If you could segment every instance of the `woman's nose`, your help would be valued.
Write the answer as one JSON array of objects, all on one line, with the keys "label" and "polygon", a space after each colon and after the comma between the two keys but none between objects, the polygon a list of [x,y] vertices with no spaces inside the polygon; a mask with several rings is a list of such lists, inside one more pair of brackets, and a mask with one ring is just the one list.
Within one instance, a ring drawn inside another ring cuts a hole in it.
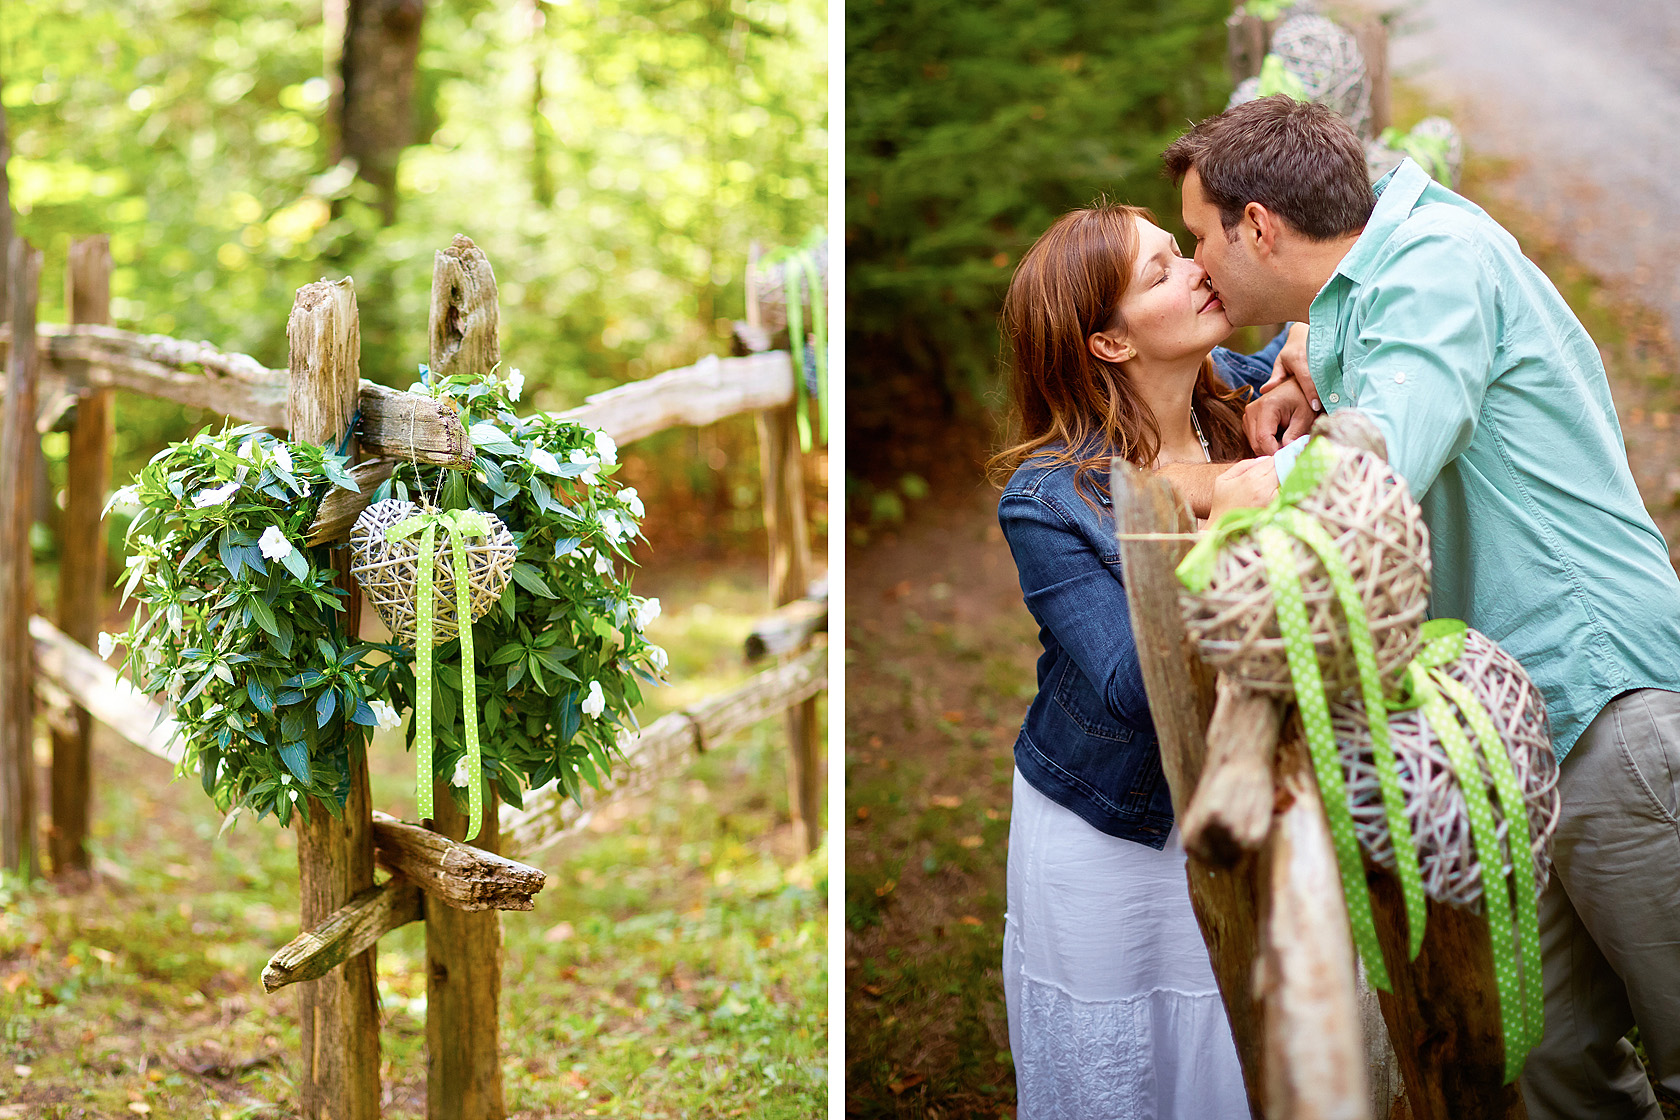
[{"label": "woman's nose", "polygon": [[1189,262],[1191,270],[1192,288],[1210,285],[1209,273],[1198,263],[1192,258]]}]

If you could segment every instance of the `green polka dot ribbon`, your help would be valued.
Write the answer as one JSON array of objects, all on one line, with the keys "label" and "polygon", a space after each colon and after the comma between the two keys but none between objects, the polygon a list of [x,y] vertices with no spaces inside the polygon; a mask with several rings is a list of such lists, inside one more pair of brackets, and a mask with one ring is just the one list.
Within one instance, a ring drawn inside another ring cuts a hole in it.
[{"label": "green polka dot ribbon", "polygon": [[1410,132],[1405,132],[1395,127],[1389,127],[1380,134],[1379,142],[1388,148],[1410,157],[1427,171],[1433,179],[1443,186],[1451,187],[1450,140],[1444,135]]},{"label": "green polka dot ribbon", "polygon": [[1426,920],[1426,898],[1389,734],[1385,698],[1367,618],[1354,579],[1334,539],[1315,517],[1296,507],[1333,471],[1338,459],[1327,441],[1314,437],[1266,508],[1228,511],[1185,558],[1176,571],[1184,586],[1198,593],[1209,585],[1220,548],[1237,532],[1252,533],[1265,564],[1309,752],[1327,818],[1355,944],[1365,962],[1369,982],[1383,991],[1392,987],[1378,941],[1363,866],[1323,684],[1290,539],[1299,539],[1320,558],[1341,607],[1359,676],[1381,796],[1390,832],[1407,920],[1409,958],[1415,958],[1422,945]]},{"label": "green polka dot ribbon", "polygon": [[819,228],[813,232],[803,246],[774,249],[760,260],[760,268],[780,263],[784,266],[784,283],[790,347],[794,357],[796,405],[795,419],[802,450],[808,452],[812,449],[812,425],[805,376],[805,336],[801,280],[808,284],[811,295],[811,333],[813,340],[817,431],[822,444],[828,442],[828,380],[825,300],[814,248],[826,239],[826,232]]},{"label": "green polka dot ribbon", "polygon": [[473,510],[426,511],[407,518],[386,530],[386,541],[395,542],[420,534],[416,599],[415,738],[417,815],[423,819],[433,817],[432,717],[434,605],[434,566],[436,535],[440,526],[447,534],[452,552],[456,609],[460,644],[464,736],[467,755],[469,810],[470,824],[464,840],[472,841],[480,831],[483,816],[482,763],[478,729],[469,571],[464,538],[487,536],[491,529],[483,514]]},{"label": "green polka dot ribbon", "polygon": [[[1424,645],[1409,667],[1406,686],[1393,708],[1421,707],[1458,779],[1467,806],[1473,840],[1480,864],[1500,1009],[1505,1055],[1504,1081],[1508,1084],[1518,1076],[1526,1053],[1539,1042],[1543,1029],[1543,995],[1536,896],[1530,860],[1531,840],[1524,797],[1503,742],[1486,709],[1467,686],[1450,676],[1444,668],[1464,654],[1467,625],[1458,619],[1436,619],[1423,624]],[[1461,716],[1482,749],[1506,825],[1513,872],[1508,883],[1498,873],[1504,861],[1480,767],[1459,720]]]}]

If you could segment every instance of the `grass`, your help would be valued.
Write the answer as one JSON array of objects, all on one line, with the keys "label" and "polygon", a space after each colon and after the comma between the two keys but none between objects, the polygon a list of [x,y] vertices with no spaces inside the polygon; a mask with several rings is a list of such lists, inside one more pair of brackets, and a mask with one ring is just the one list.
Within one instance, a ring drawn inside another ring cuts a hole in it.
[{"label": "grass", "polygon": [[[826,1101],[826,847],[805,858],[788,824],[781,724],[772,720],[703,756],[682,776],[597,814],[589,829],[531,858],[549,877],[533,912],[503,914],[505,944],[501,1018],[504,1082],[509,1116],[807,1117]],[[295,1116],[298,1033],[294,993],[262,994],[259,973],[270,954],[297,933],[296,837],[272,824],[244,822],[218,840],[219,816],[193,780],[169,784],[168,766],[104,735],[96,743],[95,847],[100,882],[83,894],[62,893],[46,884],[0,886],[0,1117],[147,1116],[220,1119]],[[722,569],[697,579],[642,580],[666,602],[654,636],[671,649],[674,687],[655,691],[645,720],[743,679],[740,643],[763,602],[758,571]],[[386,935],[377,952],[385,1116],[418,1117],[425,1113],[425,931],[415,923]],[[412,762],[397,740],[381,740],[371,754],[375,806],[412,819]]]}]

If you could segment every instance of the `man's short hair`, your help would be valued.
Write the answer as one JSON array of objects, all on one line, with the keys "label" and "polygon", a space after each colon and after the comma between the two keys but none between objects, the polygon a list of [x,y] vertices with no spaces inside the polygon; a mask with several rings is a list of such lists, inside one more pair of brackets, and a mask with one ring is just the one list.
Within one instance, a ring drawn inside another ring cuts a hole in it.
[{"label": "man's short hair", "polygon": [[1200,122],[1163,152],[1167,173],[1180,186],[1191,167],[1197,171],[1204,194],[1220,211],[1223,228],[1228,232],[1238,224],[1247,203],[1258,202],[1311,240],[1326,241],[1362,230],[1374,206],[1363,147],[1354,130],[1333,110],[1314,102],[1298,102],[1285,95],[1274,95],[1242,104]]}]

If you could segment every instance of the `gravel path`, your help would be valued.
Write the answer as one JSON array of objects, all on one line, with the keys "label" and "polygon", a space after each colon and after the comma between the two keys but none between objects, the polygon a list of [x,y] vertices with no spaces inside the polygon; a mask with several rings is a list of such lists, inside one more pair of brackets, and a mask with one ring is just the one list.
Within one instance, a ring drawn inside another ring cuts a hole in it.
[{"label": "gravel path", "polygon": [[1507,187],[1516,201],[1555,224],[1559,238],[1582,262],[1664,315],[1673,336],[1680,337],[1680,134],[1680,5],[1671,0],[1621,0],[1592,9],[1576,0],[1413,0],[1405,9],[1390,48],[1393,72],[1450,104],[1472,150],[1514,161]]}]

